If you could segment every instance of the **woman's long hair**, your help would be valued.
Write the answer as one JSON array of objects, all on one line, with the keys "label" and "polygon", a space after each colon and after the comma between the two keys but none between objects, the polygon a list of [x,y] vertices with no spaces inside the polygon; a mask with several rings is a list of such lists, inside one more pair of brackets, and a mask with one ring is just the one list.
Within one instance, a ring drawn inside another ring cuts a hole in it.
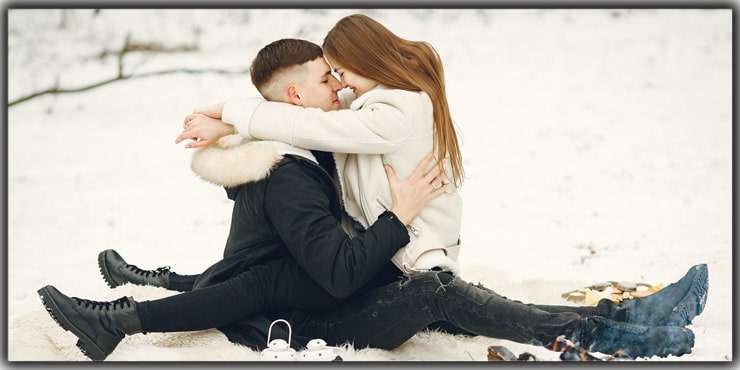
[{"label": "woman's long hair", "polygon": [[406,40],[397,36],[385,27],[371,18],[361,14],[354,14],[341,19],[328,33],[323,42],[324,54],[341,62],[347,70],[377,82],[385,87],[413,91],[424,91],[430,98],[433,105],[434,127],[434,146],[437,156],[441,160],[449,156],[452,169],[452,181],[456,187],[461,187],[464,176],[461,156],[455,129],[450,113],[445,90],[444,74],[441,59],[432,46],[425,42]]}]

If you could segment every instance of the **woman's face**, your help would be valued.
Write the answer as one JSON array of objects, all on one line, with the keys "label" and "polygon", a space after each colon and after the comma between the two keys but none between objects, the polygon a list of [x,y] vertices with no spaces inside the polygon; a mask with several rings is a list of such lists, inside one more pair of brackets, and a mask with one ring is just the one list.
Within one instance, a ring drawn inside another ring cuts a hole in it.
[{"label": "woman's face", "polygon": [[377,82],[359,75],[353,72],[346,70],[341,63],[334,59],[327,56],[327,58],[336,73],[340,76],[340,80],[343,87],[351,89],[357,97],[358,97],[378,86]]}]

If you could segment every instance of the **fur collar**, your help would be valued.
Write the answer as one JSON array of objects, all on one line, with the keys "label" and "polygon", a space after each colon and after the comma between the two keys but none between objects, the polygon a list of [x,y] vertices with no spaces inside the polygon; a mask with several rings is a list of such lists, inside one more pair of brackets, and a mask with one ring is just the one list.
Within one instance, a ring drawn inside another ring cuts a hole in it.
[{"label": "fur collar", "polygon": [[301,156],[313,161],[318,162],[310,151],[292,146],[281,142],[269,141],[248,141],[240,135],[235,134],[223,137],[211,146],[197,149],[192,158],[191,168],[197,175],[207,182],[226,187],[235,187],[242,184],[259,181],[267,177],[275,166],[282,160],[285,154],[291,154]]}]

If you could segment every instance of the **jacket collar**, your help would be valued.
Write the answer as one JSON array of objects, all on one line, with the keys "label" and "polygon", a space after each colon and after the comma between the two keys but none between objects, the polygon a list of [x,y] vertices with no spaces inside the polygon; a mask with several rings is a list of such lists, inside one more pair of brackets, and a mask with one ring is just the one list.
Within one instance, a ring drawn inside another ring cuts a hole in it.
[{"label": "jacket collar", "polygon": [[317,158],[309,151],[280,142],[272,141],[249,141],[237,134],[223,137],[215,143],[208,147],[197,149],[192,158],[191,169],[200,177],[207,182],[226,187],[234,187],[247,183],[259,181],[267,177],[275,166],[282,160],[284,155],[289,154],[300,156],[318,164]]},{"label": "jacket collar", "polygon": [[349,108],[353,110],[359,110],[366,103],[370,96],[379,91],[386,90],[388,89],[381,85],[377,85],[376,87],[365,93],[351,102]]}]

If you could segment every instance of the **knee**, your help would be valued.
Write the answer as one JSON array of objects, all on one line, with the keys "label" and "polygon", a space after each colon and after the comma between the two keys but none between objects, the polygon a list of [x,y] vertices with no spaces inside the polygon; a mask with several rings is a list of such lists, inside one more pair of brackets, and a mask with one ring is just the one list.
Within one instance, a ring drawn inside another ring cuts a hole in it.
[{"label": "knee", "polygon": [[437,272],[437,277],[438,279],[442,285],[447,285],[451,283],[454,278],[454,276],[449,272],[443,271],[445,272]]},{"label": "knee", "polygon": [[448,272],[424,272],[405,279],[401,283],[402,287],[416,289],[433,293],[437,292],[441,289],[443,289],[451,284],[455,278],[453,275]]}]

